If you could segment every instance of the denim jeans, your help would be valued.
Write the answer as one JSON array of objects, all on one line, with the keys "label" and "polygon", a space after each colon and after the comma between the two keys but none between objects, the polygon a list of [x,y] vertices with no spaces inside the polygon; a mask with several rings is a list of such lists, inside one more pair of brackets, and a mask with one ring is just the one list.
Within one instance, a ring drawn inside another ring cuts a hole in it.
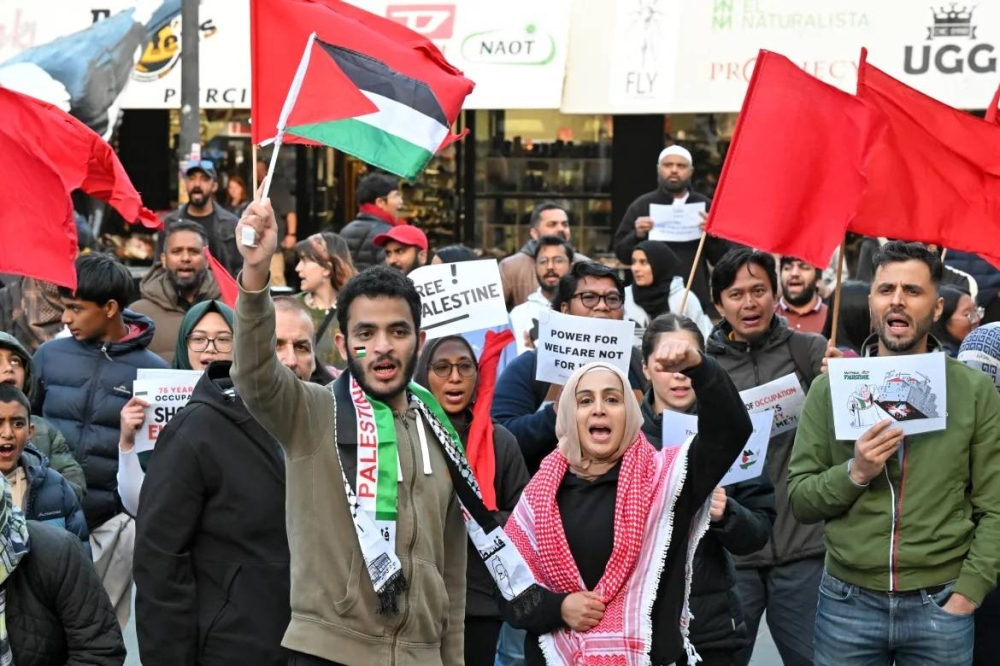
[{"label": "denim jeans", "polygon": [[524,642],[526,637],[526,631],[516,629],[505,622],[501,629],[497,647],[495,662],[495,666],[525,666]]},{"label": "denim jeans", "polygon": [[969,666],[972,662],[974,639],[974,616],[948,613],[941,609],[953,591],[954,582],[939,590],[922,590],[893,594],[868,590],[842,581],[824,572],[820,587],[814,639],[816,666],[887,666],[894,663],[898,666]]}]

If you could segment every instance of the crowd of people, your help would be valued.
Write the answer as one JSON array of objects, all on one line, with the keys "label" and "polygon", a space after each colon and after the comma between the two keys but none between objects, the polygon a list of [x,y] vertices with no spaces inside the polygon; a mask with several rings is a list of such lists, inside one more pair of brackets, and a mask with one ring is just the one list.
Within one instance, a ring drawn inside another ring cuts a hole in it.
[{"label": "crowd of people", "polygon": [[[357,220],[303,239],[286,195],[255,202],[243,182],[229,179],[225,208],[212,162],[195,163],[185,174],[189,201],[167,219],[158,239],[160,260],[139,282],[115,258],[94,252],[79,255],[73,291],[21,276],[4,276],[0,309],[0,664],[123,664],[122,627],[134,620],[142,664],[385,664],[499,666],[555,664],[749,665],[763,618],[784,664],[990,664],[1000,648],[1000,476],[1000,323],[992,323],[1000,271],[970,255],[899,240],[856,238],[825,267],[712,238],[704,245],[650,240],[649,206],[712,202],[691,189],[692,154],[674,145],[658,155],[658,188],[630,205],[613,242],[618,267],[594,261],[574,249],[570,216],[557,202],[540,202],[531,212],[528,243],[498,265],[510,325],[427,339],[418,290],[407,276],[421,266],[479,259],[467,246],[430,247],[423,230],[398,218],[402,201],[398,178],[374,171],[359,179]],[[910,355],[946,352],[947,429],[907,436],[891,419],[876,423],[854,442],[835,439],[830,360]],[[627,364],[589,363],[562,385],[538,380],[539,322],[548,309],[575,317],[634,322],[635,336]],[[805,399],[789,426],[772,433],[759,477],[721,485],[754,430],[743,393],[777,381],[791,382]],[[136,449],[151,404],[132,389],[139,372],[193,372],[191,398],[160,432],[153,451]],[[238,281],[236,306],[224,302],[209,253]],[[295,254],[299,294],[271,294],[284,281],[284,251]],[[674,413],[697,421],[693,436],[678,439],[664,424]]]}]

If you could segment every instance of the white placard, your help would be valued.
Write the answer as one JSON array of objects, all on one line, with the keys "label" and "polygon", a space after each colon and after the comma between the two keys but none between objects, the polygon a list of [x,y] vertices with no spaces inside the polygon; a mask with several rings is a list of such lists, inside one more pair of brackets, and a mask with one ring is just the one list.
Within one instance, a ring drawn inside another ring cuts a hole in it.
[{"label": "white placard", "polygon": [[421,319],[421,330],[425,332],[428,340],[508,324],[508,317],[497,260],[484,260],[423,266],[411,272],[409,276],[421,297],[422,310]]},{"label": "white placard", "polygon": [[[725,486],[756,478],[763,472],[772,428],[773,418],[769,409],[749,414],[753,428],[753,432],[727,473],[718,485]],[[678,446],[689,437],[698,433],[698,416],[665,410],[662,416],[662,440],[664,447]]]},{"label": "white placard", "polygon": [[591,362],[602,361],[614,365],[627,375],[631,358],[635,322],[566,315],[553,311],[543,311],[539,316],[539,335],[535,346],[538,354],[536,380],[561,385],[565,384],[575,370]]},{"label": "white placard", "polygon": [[509,314],[510,325],[515,338],[517,352],[518,356],[528,350],[525,339],[526,334],[533,328],[535,316],[538,312],[527,308],[519,306],[514,308]]},{"label": "white placard", "polygon": [[699,240],[702,232],[701,227],[704,220],[702,216],[706,209],[705,201],[697,203],[673,205],[650,204],[650,216],[653,220],[654,226],[649,232],[649,239],[668,242],[685,242]]},{"label": "white placard", "polygon": [[155,374],[156,378],[137,379],[133,385],[133,395],[146,401],[150,405],[146,409],[145,420],[141,428],[137,429],[135,441],[135,451],[139,453],[153,449],[160,433],[177,413],[187,404],[202,373],[197,371],[169,370],[155,370],[146,374]]},{"label": "white placard", "polygon": [[841,440],[855,440],[872,426],[886,419],[893,419],[907,435],[946,429],[947,388],[944,352],[884,357],[829,359],[830,384],[836,439]]},{"label": "white placard", "polygon": [[757,387],[741,391],[740,395],[744,402],[747,410],[752,413],[767,410],[773,410],[774,423],[771,433],[771,437],[796,428],[805,400],[805,393],[794,372]]}]

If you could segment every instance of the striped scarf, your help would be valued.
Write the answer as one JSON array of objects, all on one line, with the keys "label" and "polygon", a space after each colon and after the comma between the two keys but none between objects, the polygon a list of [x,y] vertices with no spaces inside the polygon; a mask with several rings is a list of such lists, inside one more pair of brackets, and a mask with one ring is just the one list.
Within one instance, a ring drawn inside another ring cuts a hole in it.
[{"label": "striped scarf", "polygon": [[20,561],[29,550],[29,538],[26,521],[22,513],[13,504],[9,486],[4,478],[2,504],[0,508],[0,666],[13,666],[13,657],[6,625],[6,582]]}]

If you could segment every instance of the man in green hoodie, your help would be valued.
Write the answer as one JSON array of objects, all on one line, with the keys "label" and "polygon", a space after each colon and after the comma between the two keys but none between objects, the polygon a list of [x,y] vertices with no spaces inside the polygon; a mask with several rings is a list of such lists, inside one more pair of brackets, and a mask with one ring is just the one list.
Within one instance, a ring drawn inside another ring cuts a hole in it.
[{"label": "man in green hoodie", "polygon": [[[49,459],[49,466],[63,476],[73,489],[78,501],[82,500],[87,485],[82,468],[73,456],[64,437],[60,431],[40,416],[31,415],[31,423],[34,427],[32,445]],[[34,400],[36,387],[32,357],[27,350],[17,339],[5,332],[0,332],[0,382],[11,384],[26,394],[30,400]]]},{"label": "man in green hoodie", "polygon": [[[969,665],[973,655],[974,610],[996,585],[1000,562],[1000,397],[988,376],[946,357],[947,430],[906,436],[887,419],[873,426],[855,442],[835,440],[829,377],[824,374],[813,384],[800,419],[788,472],[789,502],[795,517],[804,523],[825,522],[826,557],[817,610],[814,642],[816,663],[854,665],[881,663]],[[943,272],[940,257],[920,244],[893,241],[883,246],[873,257],[874,276],[869,299],[875,335],[866,343],[865,356],[896,356],[940,351],[928,331],[943,309],[938,290]]]}]

